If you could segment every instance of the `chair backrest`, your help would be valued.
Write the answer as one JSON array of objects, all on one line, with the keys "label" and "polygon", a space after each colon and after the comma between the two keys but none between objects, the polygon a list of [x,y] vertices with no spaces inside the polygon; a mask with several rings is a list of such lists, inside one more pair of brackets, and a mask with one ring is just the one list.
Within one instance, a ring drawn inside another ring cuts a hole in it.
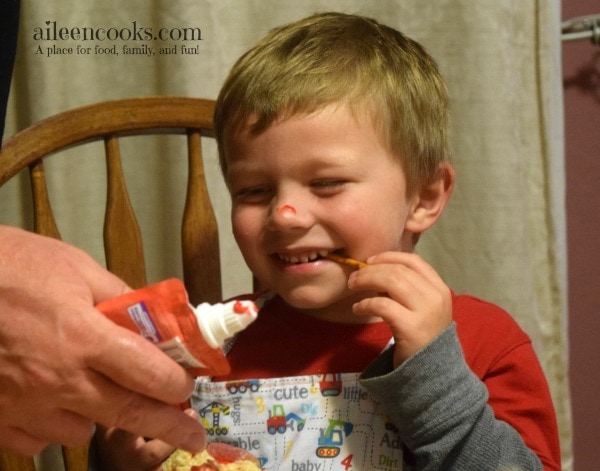
[{"label": "chair backrest", "polygon": [[[188,179],[187,190],[181,228],[183,276],[192,304],[204,301],[213,303],[221,300],[221,283],[217,224],[209,198],[204,173],[201,139],[206,136],[211,137],[214,102],[210,100],[178,97],[144,97],[103,102],[67,111],[43,120],[20,132],[5,142],[0,152],[0,186],[23,169],[29,167],[33,200],[34,232],[60,239],[59,232],[50,203],[43,165],[44,158],[66,148],[96,140],[104,140],[107,175],[107,199],[104,226],[104,243],[107,268],[135,288],[146,286],[146,273],[141,231],[130,201],[121,164],[119,141],[120,137],[141,134],[181,134],[187,137]],[[0,471],[20,471],[35,470],[33,460],[6,452],[0,452]],[[87,470],[87,446],[71,449],[63,449],[65,471]]]}]

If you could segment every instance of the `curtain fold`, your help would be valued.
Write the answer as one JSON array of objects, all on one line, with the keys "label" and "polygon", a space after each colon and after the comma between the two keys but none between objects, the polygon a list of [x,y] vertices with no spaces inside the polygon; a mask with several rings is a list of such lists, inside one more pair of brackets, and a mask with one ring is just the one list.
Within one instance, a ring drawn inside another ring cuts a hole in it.
[{"label": "curtain fold", "polygon": [[[567,370],[566,261],[559,0],[481,0],[381,1],[341,0],[153,0],[60,2],[60,0],[22,4],[20,37],[4,138],[46,116],[87,103],[123,97],[150,95],[178,95],[214,98],[233,61],[271,28],[318,11],[335,10],[369,15],[395,27],[420,41],[438,61],[448,83],[453,107],[452,146],[458,177],[456,192],[439,224],[422,238],[417,250],[436,267],[449,285],[457,292],[468,292],[504,306],[532,338],[551,387],[559,420],[564,469],[571,470],[571,427]],[[142,215],[140,225],[151,234],[145,248],[152,280],[181,275],[176,253],[179,249],[178,216],[183,199],[171,197],[170,188],[184,185],[187,164],[170,157],[181,144],[162,140],[147,146],[139,156],[124,144],[125,176],[134,183],[133,204]],[[102,263],[101,222],[104,210],[104,165],[99,150],[90,144],[73,167],[65,158],[47,166],[53,200],[64,239],[86,249]],[[220,177],[215,147],[209,144],[204,152],[211,193],[221,231],[225,297],[251,290],[251,278],[229,233],[229,198]],[[18,178],[0,190],[0,223],[30,227],[26,178]],[[112,29],[122,35],[112,40],[38,39],[54,27]],[[140,40],[142,28],[165,29],[170,35],[165,40]],[[136,177],[140,168],[151,169],[154,178],[150,186]],[[145,44],[155,53],[126,54],[123,47],[141,47]],[[202,40],[181,40],[183,33],[199,29]],[[97,46],[107,51],[113,46],[118,55],[96,52]],[[72,47],[72,52],[51,49]]]}]

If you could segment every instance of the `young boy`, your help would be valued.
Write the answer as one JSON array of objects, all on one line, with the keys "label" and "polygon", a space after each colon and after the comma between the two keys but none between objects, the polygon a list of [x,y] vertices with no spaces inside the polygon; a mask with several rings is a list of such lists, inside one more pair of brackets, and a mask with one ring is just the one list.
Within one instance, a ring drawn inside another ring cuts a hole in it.
[{"label": "young boy", "polygon": [[[450,196],[455,178],[447,147],[447,92],[435,63],[420,45],[392,29],[367,18],[326,12],[274,30],[235,64],[218,98],[215,125],[222,168],[232,199],[232,220],[235,238],[256,279],[268,290],[258,320],[235,339],[228,354],[233,371],[228,377],[198,378],[192,405],[212,438],[252,451],[266,469],[289,470],[437,470],[560,469],[557,427],[547,384],[529,340],[507,313],[492,304],[452,292],[431,267],[413,252],[419,236],[438,220]],[[365,262],[359,269],[327,258],[329,253]],[[128,449],[124,441],[113,453]]]}]

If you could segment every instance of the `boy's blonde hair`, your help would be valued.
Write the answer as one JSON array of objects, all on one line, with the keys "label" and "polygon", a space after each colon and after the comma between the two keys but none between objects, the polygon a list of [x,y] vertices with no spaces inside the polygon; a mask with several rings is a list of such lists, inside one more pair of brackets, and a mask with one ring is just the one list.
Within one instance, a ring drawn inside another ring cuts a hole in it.
[{"label": "boy's blonde hair", "polygon": [[392,28],[365,17],[332,12],[317,14],[273,30],[235,63],[218,96],[214,120],[221,167],[227,177],[227,166],[224,143],[247,126],[251,133],[260,134],[276,120],[313,112],[329,104],[347,104],[353,112],[367,111],[386,148],[401,161],[407,178],[408,191],[412,192],[435,177],[439,163],[449,159],[447,137],[448,105],[447,90],[435,62],[421,45]]}]

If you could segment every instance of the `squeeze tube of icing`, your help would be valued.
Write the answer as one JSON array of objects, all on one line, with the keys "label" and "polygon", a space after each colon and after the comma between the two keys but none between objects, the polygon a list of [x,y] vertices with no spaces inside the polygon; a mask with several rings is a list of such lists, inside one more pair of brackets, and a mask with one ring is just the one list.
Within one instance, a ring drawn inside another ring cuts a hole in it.
[{"label": "squeeze tube of icing", "polygon": [[231,370],[222,348],[226,340],[245,328],[257,318],[257,306],[251,301],[233,301],[222,304],[203,303],[194,308],[189,304],[187,292],[182,282],[177,279],[169,279],[100,303],[95,307],[115,323],[139,334],[153,343],[178,363],[189,370],[192,375],[219,375],[226,374]]}]

